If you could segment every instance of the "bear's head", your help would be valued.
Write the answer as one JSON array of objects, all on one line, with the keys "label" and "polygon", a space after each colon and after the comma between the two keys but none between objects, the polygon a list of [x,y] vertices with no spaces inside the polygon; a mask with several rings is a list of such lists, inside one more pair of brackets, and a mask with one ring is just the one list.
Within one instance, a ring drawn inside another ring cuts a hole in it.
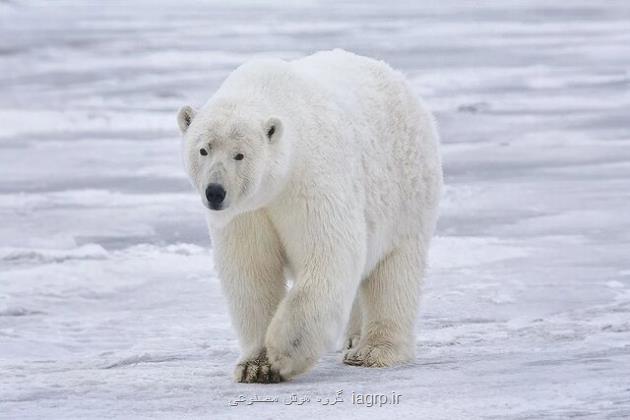
[{"label": "bear's head", "polygon": [[255,108],[232,103],[207,105],[197,112],[190,106],[183,106],[178,113],[178,124],[183,136],[183,157],[186,169],[191,182],[198,192],[205,207],[209,210],[208,219],[213,224],[224,225],[236,215],[265,206],[279,193],[284,183],[289,167],[289,148],[284,137],[284,127],[280,119],[261,112]]}]

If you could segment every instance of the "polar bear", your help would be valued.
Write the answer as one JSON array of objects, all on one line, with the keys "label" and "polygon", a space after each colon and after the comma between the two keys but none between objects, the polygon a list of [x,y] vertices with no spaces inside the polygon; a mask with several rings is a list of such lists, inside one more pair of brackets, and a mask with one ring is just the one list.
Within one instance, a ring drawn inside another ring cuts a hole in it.
[{"label": "polar bear", "polygon": [[183,136],[183,160],[191,182],[201,196],[214,249],[215,262],[242,352],[235,370],[235,381],[266,383],[284,381],[310,369],[324,352],[336,343],[345,326],[345,363],[352,366],[385,367],[410,361],[414,356],[415,343],[414,328],[429,243],[435,227],[442,177],[436,127],[431,113],[418,101],[404,77],[382,62],[340,50],[321,52],[290,62],[276,59],[255,59],[237,68],[199,111],[184,105],[177,117]]}]

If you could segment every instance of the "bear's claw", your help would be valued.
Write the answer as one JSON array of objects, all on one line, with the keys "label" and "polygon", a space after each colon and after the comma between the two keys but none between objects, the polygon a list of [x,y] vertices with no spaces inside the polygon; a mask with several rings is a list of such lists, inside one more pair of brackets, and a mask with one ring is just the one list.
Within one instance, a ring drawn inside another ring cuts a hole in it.
[{"label": "bear's claw", "polygon": [[284,380],[277,370],[272,367],[266,355],[266,352],[262,352],[259,356],[254,359],[248,360],[237,364],[235,371],[235,381],[242,383],[278,383]]}]

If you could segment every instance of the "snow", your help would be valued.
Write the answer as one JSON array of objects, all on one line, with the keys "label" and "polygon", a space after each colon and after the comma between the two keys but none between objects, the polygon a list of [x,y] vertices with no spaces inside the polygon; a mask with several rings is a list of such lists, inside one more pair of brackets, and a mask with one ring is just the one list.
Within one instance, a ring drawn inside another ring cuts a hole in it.
[{"label": "snow", "polygon": [[[162,1],[0,2],[0,418],[285,418],[301,417],[496,418],[630,418],[630,137],[630,6],[620,1],[437,2],[317,1],[291,3]],[[371,370],[341,365],[339,352],[328,353],[312,372],[280,385],[243,385],[230,381],[238,350],[213,265],[202,209],[181,168],[175,114],[180,104],[202,104],[232,68],[250,57],[266,55],[292,58],[336,46],[383,59],[405,72],[419,93],[435,111],[441,130],[447,184],[418,326],[417,362],[390,370]],[[357,396],[391,395],[400,394],[400,402],[374,407],[358,404]]]}]

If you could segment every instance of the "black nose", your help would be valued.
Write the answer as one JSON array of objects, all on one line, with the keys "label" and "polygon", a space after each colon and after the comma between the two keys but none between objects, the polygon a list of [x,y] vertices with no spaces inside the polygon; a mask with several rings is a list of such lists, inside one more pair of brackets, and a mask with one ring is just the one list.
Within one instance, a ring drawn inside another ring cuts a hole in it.
[{"label": "black nose", "polygon": [[210,207],[215,210],[219,209],[226,196],[226,192],[222,185],[216,183],[212,183],[207,186],[205,193],[208,202]]}]

